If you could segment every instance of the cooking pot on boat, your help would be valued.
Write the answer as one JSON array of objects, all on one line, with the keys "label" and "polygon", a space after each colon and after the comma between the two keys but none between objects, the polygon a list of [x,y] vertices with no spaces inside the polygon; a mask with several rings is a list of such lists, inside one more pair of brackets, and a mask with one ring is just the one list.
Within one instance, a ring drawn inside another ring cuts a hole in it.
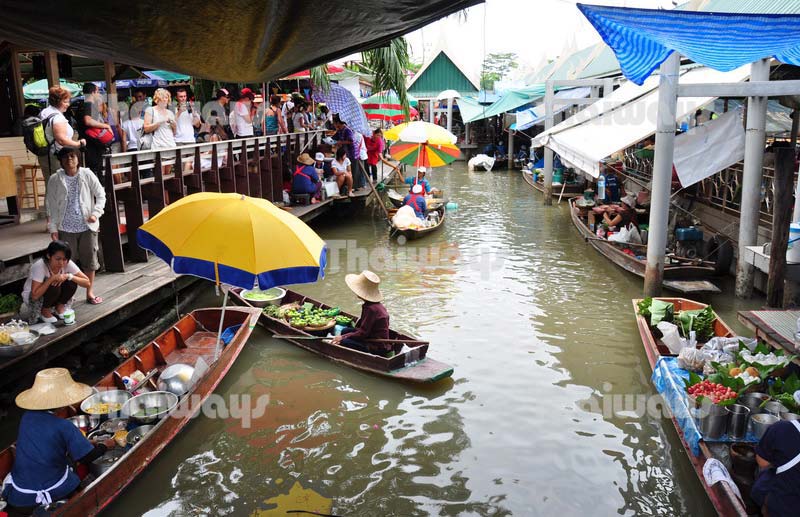
[{"label": "cooking pot on boat", "polygon": [[126,450],[119,448],[109,450],[102,456],[93,461],[89,468],[91,473],[98,477],[113,467],[114,465],[125,452]]},{"label": "cooking pot on boat", "polygon": [[[106,391],[100,391],[90,396],[83,401],[80,406],[81,411],[89,416],[92,428],[97,426],[97,424],[111,418],[119,417],[122,406],[133,396],[129,392],[122,390],[108,390]],[[90,409],[94,409],[103,404],[113,404],[105,412],[90,411]],[[113,408],[118,406],[118,409]]]},{"label": "cooking pot on boat", "polygon": [[191,387],[191,381],[195,368],[187,364],[177,363],[169,366],[160,374],[158,382],[158,390],[161,391],[171,392],[179,397],[188,392]]},{"label": "cooking pot on boat", "polygon": [[135,445],[148,433],[155,427],[152,425],[142,425],[128,432],[126,439],[126,443],[129,448]]},{"label": "cooking pot on boat", "polygon": [[165,391],[156,391],[135,396],[126,402],[122,409],[122,413],[124,417],[132,419],[140,423],[150,424],[155,422],[170,412],[178,403],[178,396],[173,393]]}]

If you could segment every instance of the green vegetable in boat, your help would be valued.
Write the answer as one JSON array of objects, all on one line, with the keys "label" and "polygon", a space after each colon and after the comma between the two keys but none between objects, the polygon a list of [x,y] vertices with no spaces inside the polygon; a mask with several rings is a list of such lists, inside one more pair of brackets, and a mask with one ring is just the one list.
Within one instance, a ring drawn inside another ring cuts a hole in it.
[{"label": "green vegetable in boat", "polygon": [[690,331],[695,330],[698,342],[706,342],[714,336],[713,324],[716,319],[716,315],[710,305],[705,308],[700,310],[690,310],[680,311],[677,315],[674,320],[678,326],[682,336],[688,338]]},{"label": "green vegetable in boat", "polygon": [[276,299],[280,297],[283,291],[275,287],[267,290],[263,291],[256,289],[245,291],[242,293],[242,297],[247,300],[256,301],[266,301]]}]

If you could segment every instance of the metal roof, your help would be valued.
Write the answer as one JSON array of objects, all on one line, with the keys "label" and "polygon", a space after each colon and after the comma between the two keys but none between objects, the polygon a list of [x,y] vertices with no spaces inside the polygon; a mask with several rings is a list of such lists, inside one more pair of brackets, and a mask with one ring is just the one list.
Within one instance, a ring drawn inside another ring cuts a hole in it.
[{"label": "metal roof", "polygon": [[408,88],[408,92],[418,98],[435,98],[440,92],[450,89],[457,90],[461,95],[478,93],[478,89],[474,83],[454,62],[445,51],[441,50],[435,57],[415,75]]}]

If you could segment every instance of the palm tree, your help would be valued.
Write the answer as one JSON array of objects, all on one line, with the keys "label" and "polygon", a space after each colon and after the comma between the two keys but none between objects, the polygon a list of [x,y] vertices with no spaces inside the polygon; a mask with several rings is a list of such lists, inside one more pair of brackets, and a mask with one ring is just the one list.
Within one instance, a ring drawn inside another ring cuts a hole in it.
[{"label": "palm tree", "polygon": [[[374,75],[373,85],[374,91],[394,90],[397,94],[406,116],[409,112],[409,102],[406,84],[406,71],[409,66],[410,60],[407,41],[402,37],[391,40],[387,46],[362,51],[362,61],[365,68]],[[329,89],[330,82],[327,73],[327,65],[322,65],[310,69],[311,82],[324,90]]]}]

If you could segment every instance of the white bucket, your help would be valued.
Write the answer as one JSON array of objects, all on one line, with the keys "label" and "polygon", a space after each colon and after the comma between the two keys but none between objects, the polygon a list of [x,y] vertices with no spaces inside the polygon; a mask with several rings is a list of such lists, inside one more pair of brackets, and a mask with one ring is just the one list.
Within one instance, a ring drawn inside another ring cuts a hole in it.
[{"label": "white bucket", "polygon": [[786,258],[787,262],[793,262],[797,263],[800,262],[800,223],[791,223],[790,226],[789,241]]}]

